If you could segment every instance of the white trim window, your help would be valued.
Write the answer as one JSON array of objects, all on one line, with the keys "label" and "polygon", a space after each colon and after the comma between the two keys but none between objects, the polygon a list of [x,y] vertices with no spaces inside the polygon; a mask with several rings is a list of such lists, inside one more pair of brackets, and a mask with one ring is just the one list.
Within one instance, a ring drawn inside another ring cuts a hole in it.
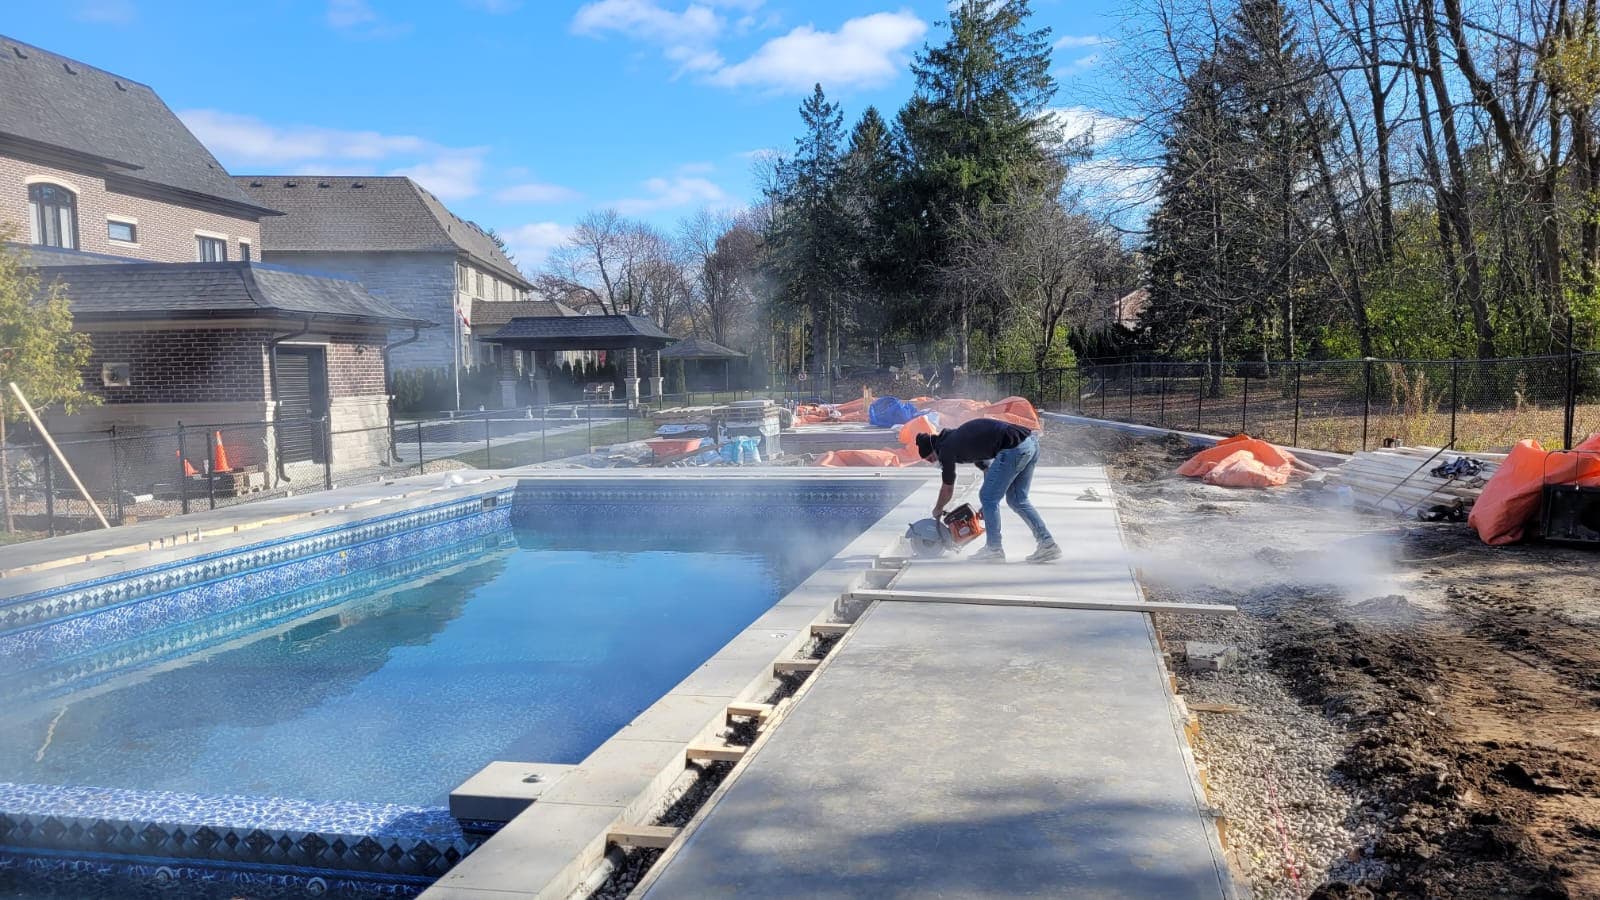
[{"label": "white trim window", "polygon": [[138,229],[137,220],[120,218],[108,217],[107,224],[108,240],[114,243],[138,245]]},{"label": "white trim window", "polygon": [[33,243],[37,245],[67,249],[78,249],[77,195],[62,185],[46,182],[35,182],[28,185],[29,209]]},{"label": "white trim window", "polygon": [[227,239],[213,237],[202,234],[196,234],[198,258],[199,262],[224,262],[228,261]]}]

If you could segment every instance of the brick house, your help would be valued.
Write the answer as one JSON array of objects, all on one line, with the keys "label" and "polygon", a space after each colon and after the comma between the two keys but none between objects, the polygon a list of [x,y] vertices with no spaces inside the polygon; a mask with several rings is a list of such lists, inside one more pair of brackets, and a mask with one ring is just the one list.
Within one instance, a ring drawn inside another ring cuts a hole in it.
[{"label": "brick house", "polygon": [[359,280],[373,293],[413,317],[437,325],[418,342],[397,349],[391,363],[397,369],[478,366],[472,310],[477,303],[529,301],[532,285],[483,230],[451,213],[437,198],[405,176],[239,176],[234,180],[256,203],[284,213],[262,222],[261,259],[299,269]]},{"label": "brick house", "polygon": [[242,191],[207,150],[148,86],[0,35],[0,221],[15,228],[15,240],[54,252],[81,252],[153,262],[250,260],[260,245],[261,219],[277,215]]},{"label": "brick house", "polygon": [[[59,266],[39,269],[45,280],[65,283],[77,329],[90,335],[94,353],[83,371],[84,385],[102,404],[48,417],[52,431],[116,431],[124,446],[119,474],[127,488],[171,480],[177,464],[168,434],[181,422],[194,436],[190,455],[197,467],[208,458],[205,441],[219,430],[231,464],[260,475],[264,487],[321,478],[324,457],[330,450],[335,471],[367,468],[391,463],[386,359],[390,330],[404,327],[409,335],[424,326],[351,281],[309,275],[259,263],[210,263]],[[135,450],[140,433],[163,434],[147,453]],[[107,464],[103,454],[95,454],[88,466]]]}]

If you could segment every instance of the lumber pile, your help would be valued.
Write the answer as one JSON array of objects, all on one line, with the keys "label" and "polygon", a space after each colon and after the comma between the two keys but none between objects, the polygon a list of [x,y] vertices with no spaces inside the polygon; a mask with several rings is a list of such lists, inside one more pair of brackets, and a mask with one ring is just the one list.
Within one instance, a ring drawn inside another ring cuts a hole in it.
[{"label": "lumber pile", "polygon": [[[1408,514],[1428,511],[1437,505],[1468,511],[1507,454],[1446,451],[1441,453],[1437,447],[1398,447],[1358,453],[1349,461],[1336,469],[1325,470],[1324,488],[1348,487],[1358,508]],[[1432,470],[1464,457],[1477,460],[1483,465],[1478,474],[1470,477],[1442,478],[1430,474]]]}]

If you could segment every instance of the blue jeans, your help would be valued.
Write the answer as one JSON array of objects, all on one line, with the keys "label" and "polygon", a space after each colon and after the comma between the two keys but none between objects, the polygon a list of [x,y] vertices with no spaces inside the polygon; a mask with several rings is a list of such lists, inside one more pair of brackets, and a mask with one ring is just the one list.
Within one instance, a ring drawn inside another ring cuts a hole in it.
[{"label": "blue jeans", "polygon": [[1039,452],[1037,435],[1031,435],[1016,447],[999,453],[989,465],[979,494],[987,537],[987,547],[997,549],[1001,547],[1001,526],[999,504],[1003,497],[1008,506],[1021,517],[1031,530],[1037,542],[1042,544],[1053,540],[1042,518],[1029,499],[1029,491]]}]

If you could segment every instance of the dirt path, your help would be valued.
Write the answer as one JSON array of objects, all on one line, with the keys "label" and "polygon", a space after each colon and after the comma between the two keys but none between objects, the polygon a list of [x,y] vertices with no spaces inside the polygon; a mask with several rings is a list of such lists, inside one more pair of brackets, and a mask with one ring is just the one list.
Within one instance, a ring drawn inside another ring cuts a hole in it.
[{"label": "dirt path", "polygon": [[1464,525],[1397,522],[1318,504],[1320,497],[1297,489],[1249,492],[1209,487],[1170,474],[1188,451],[1178,443],[1055,427],[1046,433],[1045,463],[1088,462],[1103,454],[1117,481],[1124,526],[1139,550],[1142,581],[1151,597],[1237,603],[1246,615],[1228,624],[1170,615],[1157,622],[1167,642],[1204,639],[1238,646],[1240,661],[1222,671],[1179,675],[1185,697],[1238,706],[1237,714],[1202,714],[1200,753],[1252,886],[1261,897],[1600,897],[1600,553],[1531,545],[1500,549],[1484,547]]}]

